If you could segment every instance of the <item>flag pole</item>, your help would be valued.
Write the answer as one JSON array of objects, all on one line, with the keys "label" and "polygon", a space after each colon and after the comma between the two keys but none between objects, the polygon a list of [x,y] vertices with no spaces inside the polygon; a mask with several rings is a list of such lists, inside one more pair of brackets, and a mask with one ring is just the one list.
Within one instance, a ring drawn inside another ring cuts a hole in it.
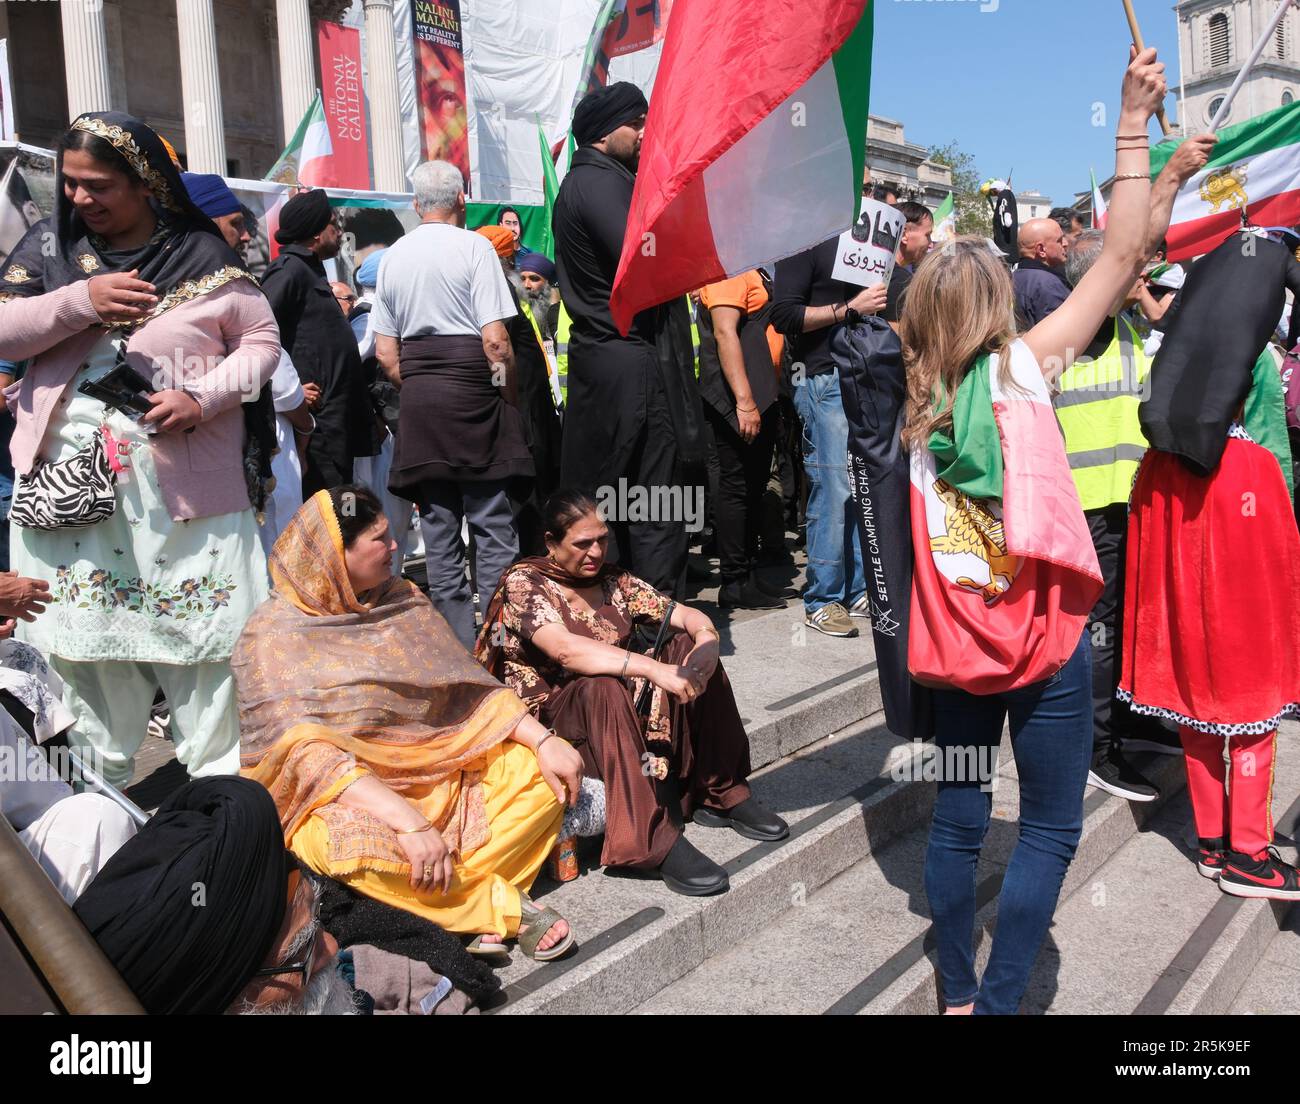
[{"label": "flag pole", "polygon": [[[1145,48],[1137,18],[1132,5],[1132,0],[1122,0],[1129,25],[1133,44],[1139,53]],[[1164,136],[1168,137],[1171,133],[1172,129],[1167,119],[1162,103],[1157,109],[1156,113]],[[1286,0],[1289,4],[1291,0]]]},{"label": "flag pole", "polygon": [[1287,12],[1292,6],[1294,0],[1282,0],[1274,16],[1266,29],[1255,43],[1247,59],[1230,88],[1209,127],[1210,132],[1216,132],[1226,117],[1239,90]]}]

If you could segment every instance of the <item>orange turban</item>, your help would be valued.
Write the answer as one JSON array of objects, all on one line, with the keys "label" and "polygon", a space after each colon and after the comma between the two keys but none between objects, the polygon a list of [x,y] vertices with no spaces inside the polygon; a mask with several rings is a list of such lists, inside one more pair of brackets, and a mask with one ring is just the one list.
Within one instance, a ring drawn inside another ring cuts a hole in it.
[{"label": "orange turban", "polygon": [[487,238],[500,258],[511,258],[517,249],[515,238],[511,230],[499,225],[490,225],[477,228],[476,232]]}]

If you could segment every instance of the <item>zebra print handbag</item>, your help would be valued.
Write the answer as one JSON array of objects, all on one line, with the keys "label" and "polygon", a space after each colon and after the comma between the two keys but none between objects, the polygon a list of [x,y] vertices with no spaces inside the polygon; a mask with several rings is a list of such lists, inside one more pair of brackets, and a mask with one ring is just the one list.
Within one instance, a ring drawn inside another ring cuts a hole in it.
[{"label": "zebra print handbag", "polygon": [[110,517],[116,509],[115,473],[111,470],[102,430],[96,432],[92,440],[66,460],[37,465],[30,474],[18,476],[15,482],[9,516],[15,523],[25,528],[41,530],[89,526]]}]

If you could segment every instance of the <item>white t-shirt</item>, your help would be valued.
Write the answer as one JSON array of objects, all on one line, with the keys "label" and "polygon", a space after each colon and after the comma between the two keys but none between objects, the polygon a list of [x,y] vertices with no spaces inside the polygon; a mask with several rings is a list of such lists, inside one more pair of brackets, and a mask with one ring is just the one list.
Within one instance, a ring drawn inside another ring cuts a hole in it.
[{"label": "white t-shirt", "polygon": [[478,335],[490,323],[514,317],[517,313],[498,255],[484,236],[449,224],[423,222],[387,250],[380,264],[371,318],[372,332],[402,339],[431,335]]}]

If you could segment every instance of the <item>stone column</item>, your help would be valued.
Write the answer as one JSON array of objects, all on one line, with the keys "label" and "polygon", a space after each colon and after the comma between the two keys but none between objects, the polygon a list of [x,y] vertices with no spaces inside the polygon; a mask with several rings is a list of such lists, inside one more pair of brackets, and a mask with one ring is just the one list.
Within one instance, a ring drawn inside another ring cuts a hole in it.
[{"label": "stone column", "polygon": [[364,0],[367,81],[366,92],[369,104],[370,140],[375,190],[389,192],[405,192],[407,185],[403,152],[393,17],[393,0]]},{"label": "stone column", "polygon": [[227,171],[225,141],[215,26],[212,0],[177,0],[177,20],[187,161],[189,171],[225,175]]},{"label": "stone column", "polygon": [[61,15],[64,50],[64,60],[70,118],[75,118],[85,112],[110,110],[113,106],[106,40],[105,19],[101,0],[64,0],[59,5]]},{"label": "stone column", "polygon": [[287,146],[304,115],[310,107],[316,91],[314,60],[312,19],[308,0],[276,0],[282,107],[284,127],[284,141]]}]

